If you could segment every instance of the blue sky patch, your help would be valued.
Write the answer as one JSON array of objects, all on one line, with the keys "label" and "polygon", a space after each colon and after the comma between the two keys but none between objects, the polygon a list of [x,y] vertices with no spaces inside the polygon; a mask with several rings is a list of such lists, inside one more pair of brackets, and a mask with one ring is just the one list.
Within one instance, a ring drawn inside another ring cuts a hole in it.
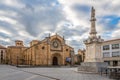
[{"label": "blue sky patch", "polygon": [[99,24],[104,24],[104,28],[111,31],[112,30],[116,29],[117,25],[120,20],[120,17],[119,17],[115,15],[109,15],[111,16],[106,16],[102,17],[101,22],[100,20]]}]

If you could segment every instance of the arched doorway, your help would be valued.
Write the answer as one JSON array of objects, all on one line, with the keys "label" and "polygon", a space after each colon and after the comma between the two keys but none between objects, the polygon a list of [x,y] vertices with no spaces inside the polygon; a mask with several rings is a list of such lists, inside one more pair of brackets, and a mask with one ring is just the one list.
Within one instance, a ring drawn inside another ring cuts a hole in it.
[{"label": "arched doorway", "polygon": [[60,53],[54,53],[53,55],[52,53],[51,60],[51,65],[55,66],[59,66],[62,65],[62,61],[63,61],[62,57]]},{"label": "arched doorway", "polygon": [[57,57],[53,57],[53,62],[52,60],[53,64],[52,62],[53,65],[58,65],[58,58]]}]

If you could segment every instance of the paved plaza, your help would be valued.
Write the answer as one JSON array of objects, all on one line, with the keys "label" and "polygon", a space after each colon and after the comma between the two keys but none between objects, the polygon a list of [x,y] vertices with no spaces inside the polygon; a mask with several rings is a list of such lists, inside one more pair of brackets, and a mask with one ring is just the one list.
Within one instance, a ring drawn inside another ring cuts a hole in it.
[{"label": "paved plaza", "polygon": [[5,65],[0,65],[0,80],[113,80],[111,79],[110,79],[104,75],[105,76],[102,76],[98,74],[93,74],[77,73],[76,70],[78,68],[72,68],[68,67],[70,68],[62,67],[55,67],[47,68],[49,67],[45,68],[47,67],[43,68],[42,67],[36,68],[17,68],[13,66]]}]

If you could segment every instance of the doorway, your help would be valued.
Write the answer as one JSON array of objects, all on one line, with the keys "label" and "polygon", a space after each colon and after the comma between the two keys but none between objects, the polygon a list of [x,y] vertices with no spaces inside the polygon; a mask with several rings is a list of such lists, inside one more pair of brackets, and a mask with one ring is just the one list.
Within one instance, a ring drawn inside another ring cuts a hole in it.
[{"label": "doorway", "polygon": [[58,65],[58,58],[57,57],[53,57],[53,63],[54,67],[56,65]]},{"label": "doorway", "polygon": [[1,49],[1,56],[0,54],[1,58],[1,62],[0,63],[3,63],[3,51]]}]

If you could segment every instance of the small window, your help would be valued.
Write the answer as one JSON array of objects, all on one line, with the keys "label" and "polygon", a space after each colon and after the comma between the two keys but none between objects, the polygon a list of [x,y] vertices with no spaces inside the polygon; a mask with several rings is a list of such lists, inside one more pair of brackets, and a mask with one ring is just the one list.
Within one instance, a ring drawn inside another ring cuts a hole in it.
[{"label": "small window", "polygon": [[110,57],[110,53],[108,52],[104,52],[103,55],[104,58]]},{"label": "small window", "polygon": [[118,51],[114,52],[112,52],[112,57],[120,57],[120,52]]},{"label": "small window", "polygon": [[103,50],[109,50],[110,49],[109,45],[105,45],[104,47],[103,45]]},{"label": "small window", "polygon": [[68,49],[65,50],[68,51]]},{"label": "small window", "polygon": [[44,45],[42,48],[43,49],[45,49]]},{"label": "small window", "polygon": [[3,57],[3,53],[1,53],[1,57]]},{"label": "small window", "polygon": [[1,50],[1,53],[3,53],[3,50]]},{"label": "small window", "polygon": [[107,65],[110,65],[110,61],[103,61],[109,64]]},{"label": "small window", "polygon": [[112,44],[112,49],[119,49],[119,44]]}]

